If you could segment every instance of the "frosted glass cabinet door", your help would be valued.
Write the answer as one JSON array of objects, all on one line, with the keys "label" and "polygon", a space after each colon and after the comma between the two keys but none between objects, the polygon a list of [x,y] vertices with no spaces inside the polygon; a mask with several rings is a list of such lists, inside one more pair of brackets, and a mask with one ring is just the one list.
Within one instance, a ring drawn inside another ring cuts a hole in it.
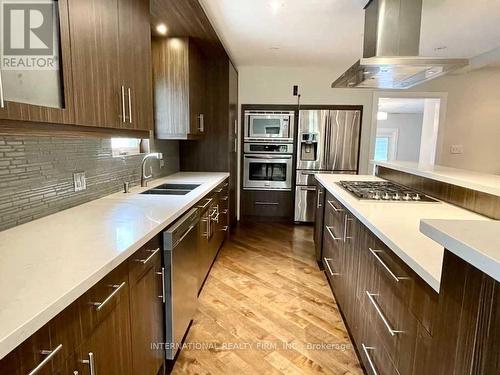
[{"label": "frosted glass cabinet door", "polygon": [[70,108],[71,104],[67,94],[71,91],[69,81],[64,77],[70,75],[69,57],[69,34],[67,4],[67,0],[31,0],[27,2],[16,0],[0,0],[1,32],[1,50],[0,115],[0,119],[6,119],[36,121],[61,122],[71,120]]}]

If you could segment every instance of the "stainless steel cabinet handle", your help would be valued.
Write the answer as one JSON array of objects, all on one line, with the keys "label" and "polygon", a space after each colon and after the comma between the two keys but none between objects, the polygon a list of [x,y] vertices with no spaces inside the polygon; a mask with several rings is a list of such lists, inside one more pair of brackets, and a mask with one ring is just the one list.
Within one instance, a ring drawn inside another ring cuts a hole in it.
[{"label": "stainless steel cabinet handle", "polygon": [[82,363],[87,364],[89,365],[90,375],[97,375],[95,371],[95,367],[94,354],[91,352],[89,352],[88,355],[89,360],[83,360]]},{"label": "stainless steel cabinet handle", "polygon": [[229,183],[224,183],[223,185],[223,189],[224,188],[229,186]]},{"label": "stainless steel cabinet handle", "polygon": [[383,322],[391,336],[394,336],[399,333],[402,333],[403,331],[396,330],[392,328],[380,307],[376,301],[374,297],[378,296],[378,294],[371,293],[367,291],[366,292],[366,293],[370,301],[376,310],[380,318]]},{"label": "stainless steel cabinet handle", "polygon": [[191,231],[195,226],[193,225],[191,225],[181,237],[174,245],[174,247],[181,242],[182,242],[182,241]]},{"label": "stainless steel cabinet handle", "polygon": [[96,306],[98,311],[102,309],[120,290],[121,289],[126,285],[126,282],[122,282],[122,283],[118,285],[114,285],[111,287],[115,289],[114,290],[103,302],[96,302],[92,304],[95,306]]},{"label": "stainless steel cabinet handle", "polygon": [[0,72],[0,108],[4,108],[5,107],[4,100],[3,83],[1,71]]},{"label": "stainless steel cabinet handle", "polygon": [[256,200],[255,205],[264,205],[277,206],[280,204],[277,202],[263,202],[257,201]]},{"label": "stainless steel cabinet handle", "polygon": [[329,263],[329,261],[331,261],[334,259],[324,257],[324,261],[326,265],[331,276],[339,276],[339,273],[333,271]]},{"label": "stainless steel cabinet handle", "polygon": [[323,193],[321,190],[318,190],[317,197],[317,208],[323,207],[322,206],[321,201],[321,197]]},{"label": "stainless steel cabinet handle", "polygon": [[213,198],[208,198],[206,203],[202,206],[199,206],[199,208],[203,209],[205,208],[212,202]]},{"label": "stainless steel cabinet handle", "polygon": [[228,209],[226,209],[222,211],[222,214],[225,215],[228,213]]},{"label": "stainless steel cabinet handle", "polygon": [[151,255],[145,259],[141,260],[142,259],[135,259],[136,262],[140,262],[144,264],[147,264],[160,250],[160,248],[155,249],[157,250],[147,250],[152,253],[151,254]]},{"label": "stainless steel cabinet handle", "polygon": [[300,187],[300,190],[307,191],[316,191],[316,188],[314,187]]},{"label": "stainless steel cabinet handle", "polygon": [[410,278],[406,277],[399,277],[394,274],[394,273],[385,263],[378,255],[377,253],[382,252],[383,254],[383,251],[381,250],[374,250],[370,248],[369,247],[369,251],[390,275],[396,282],[399,282],[401,280],[406,280]]},{"label": "stainless steel cabinet handle", "polygon": [[369,363],[370,367],[372,371],[372,375],[378,375],[372,359],[369,353],[370,349],[372,351],[376,349],[373,347],[368,347],[364,345],[366,344],[362,344],[362,347],[366,357]]},{"label": "stainless steel cabinet handle", "polygon": [[121,89],[121,104],[122,114],[121,118],[123,124],[124,123],[126,122],[126,113],[125,96],[125,88],[122,84]]},{"label": "stainless steel cabinet handle", "polygon": [[198,130],[202,133],[204,132],[204,116],[203,114],[199,114],[198,116],[199,124]]},{"label": "stainless steel cabinet handle", "polygon": [[161,276],[162,288],[162,295],[157,297],[161,298],[163,303],[167,302],[166,301],[165,286],[165,269],[166,268],[162,267],[161,272],[157,272],[156,274]]},{"label": "stainless steel cabinet handle", "polygon": [[221,198],[222,201],[227,201],[228,200],[228,196],[227,195]]},{"label": "stainless steel cabinet handle", "polygon": [[213,191],[217,193],[223,192],[221,191],[224,189],[221,188]]},{"label": "stainless steel cabinet handle", "polygon": [[326,228],[329,234],[332,238],[334,240],[339,241],[337,240],[342,240],[342,238],[335,237],[335,236],[332,231],[333,227],[329,226],[324,227]]},{"label": "stainless steel cabinet handle", "polygon": [[333,201],[329,201],[329,200],[327,201],[329,205],[333,208],[335,212],[342,212],[345,211],[341,208],[337,208],[333,203]]},{"label": "stainless steel cabinet handle", "polygon": [[352,218],[351,218],[346,214],[344,218],[344,242],[347,242],[348,239],[352,239],[352,236],[347,236],[348,228],[348,224],[351,220],[352,222]]},{"label": "stainless steel cabinet handle", "polygon": [[54,349],[52,350],[42,350],[41,353],[42,355],[46,355],[46,357],[32,370],[27,374],[29,375],[34,375],[38,373],[46,364],[50,362],[57,353],[62,349],[63,345],[61,344]]},{"label": "stainless steel cabinet handle", "polygon": [[131,124],[133,123],[132,108],[132,101],[131,88],[128,88],[128,98],[129,116],[129,123]]},{"label": "stainless steel cabinet handle", "polygon": [[227,231],[229,227],[227,226],[225,226],[221,228],[221,232],[222,231],[226,232]]}]

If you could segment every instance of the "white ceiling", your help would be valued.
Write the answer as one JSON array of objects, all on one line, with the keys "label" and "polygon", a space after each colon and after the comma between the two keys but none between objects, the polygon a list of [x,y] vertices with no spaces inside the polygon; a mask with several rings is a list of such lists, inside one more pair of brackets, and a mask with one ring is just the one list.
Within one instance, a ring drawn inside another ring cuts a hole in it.
[{"label": "white ceiling", "polygon": [[[288,66],[318,66],[345,70],[361,57],[362,53],[364,17],[363,7],[368,0],[199,0],[205,10],[226,48],[237,65]],[[500,47],[500,0],[423,0],[422,25],[420,55],[431,56],[472,57]]]},{"label": "white ceiling", "polygon": [[347,68],[357,60],[362,52],[362,35],[364,20],[362,6],[354,0],[199,0],[223,42],[237,65],[300,66],[327,66],[334,64]]},{"label": "white ceiling", "polygon": [[418,113],[423,113],[424,109],[424,99],[412,98],[380,98],[378,110],[383,112],[392,113],[409,113],[413,114]]}]

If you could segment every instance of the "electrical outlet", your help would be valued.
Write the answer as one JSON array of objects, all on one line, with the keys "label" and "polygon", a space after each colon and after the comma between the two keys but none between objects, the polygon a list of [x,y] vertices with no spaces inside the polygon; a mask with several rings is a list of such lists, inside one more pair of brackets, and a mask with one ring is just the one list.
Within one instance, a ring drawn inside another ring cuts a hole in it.
[{"label": "electrical outlet", "polygon": [[464,152],[464,146],[462,145],[452,145],[450,149],[450,153],[453,154],[463,154]]},{"label": "electrical outlet", "polygon": [[85,172],[76,172],[73,174],[74,186],[74,191],[77,192],[86,190],[87,186],[86,183],[86,179]]}]

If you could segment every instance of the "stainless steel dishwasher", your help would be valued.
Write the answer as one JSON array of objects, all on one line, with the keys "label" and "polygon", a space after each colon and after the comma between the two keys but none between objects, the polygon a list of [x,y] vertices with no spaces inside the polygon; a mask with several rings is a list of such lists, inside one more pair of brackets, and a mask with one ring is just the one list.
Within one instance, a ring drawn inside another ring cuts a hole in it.
[{"label": "stainless steel dishwasher", "polygon": [[193,208],[173,225],[163,232],[165,272],[164,270],[166,330],[166,359],[171,360],[175,357],[184,336],[193,318],[197,308],[198,279],[197,248],[199,225],[199,212],[198,208]]}]

